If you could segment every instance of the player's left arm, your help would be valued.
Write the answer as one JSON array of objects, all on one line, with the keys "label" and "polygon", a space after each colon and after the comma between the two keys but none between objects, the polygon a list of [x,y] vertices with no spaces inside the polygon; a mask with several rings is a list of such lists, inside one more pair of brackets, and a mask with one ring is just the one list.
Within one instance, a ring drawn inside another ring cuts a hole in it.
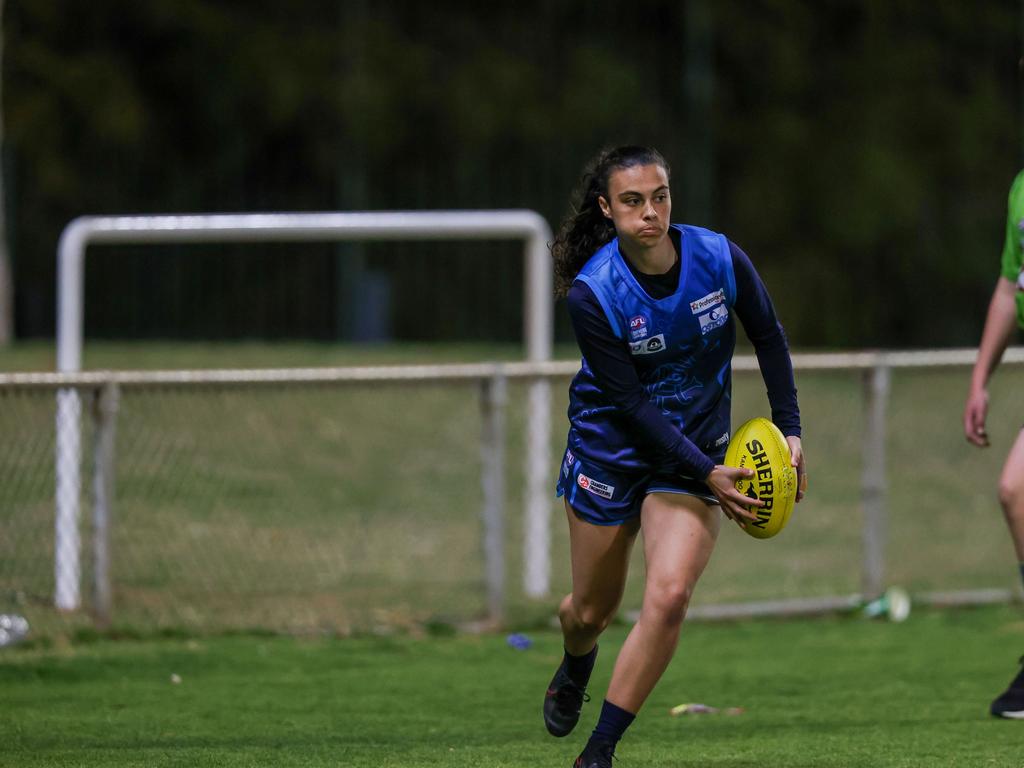
[{"label": "player's left arm", "polygon": [[803,498],[806,488],[806,462],[802,445],[800,416],[792,364],[787,340],[783,329],[777,318],[771,299],[764,284],[749,258],[740,248],[730,241],[729,245],[731,253],[736,286],[735,312],[754,348],[765,385],[772,413],[772,421],[780,428],[789,445],[792,464],[796,468],[798,477],[797,502]]}]

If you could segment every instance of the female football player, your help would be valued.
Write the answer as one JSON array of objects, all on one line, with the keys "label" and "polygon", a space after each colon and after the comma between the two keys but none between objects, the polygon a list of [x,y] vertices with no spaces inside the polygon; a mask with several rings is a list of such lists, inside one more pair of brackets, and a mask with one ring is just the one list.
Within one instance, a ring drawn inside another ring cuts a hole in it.
[{"label": "female football player", "polygon": [[[1024,170],[1013,181],[1009,194],[1005,239],[1000,274],[990,302],[964,411],[964,429],[967,440],[978,447],[988,447],[989,440],[985,426],[988,406],[988,381],[998,365],[1017,326],[1024,327],[1024,249],[1021,244],[1024,233]],[[1018,435],[1006,458],[999,482],[999,499],[1015,548],[1022,580],[1024,580],[1024,429]],[[1024,665],[1006,690],[990,704],[990,713],[994,716],[1024,721]]]},{"label": "female football player", "polygon": [[583,361],[570,389],[568,445],[559,472],[558,494],[564,497],[570,535],[572,591],[559,605],[565,655],[546,693],[543,710],[546,727],[554,736],[566,736],[577,724],[597,652],[597,639],[617,612],[625,586],[630,550],[641,527],[647,574],[640,616],[618,656],[596,728],[574,764],[575,768],[608,768],[617,743],[670,662],[693,590],[710,557],[723,514],[740,525],[756,518],[747,507],[761,505],[736,491],[735,483],[751,472],[721,465],[730,436],[731,359],[735,341],[735,318],[739,318],[754,346],[767,389],[773,420],[786,437],[799,476],[804,469],[799,412],[787,342],[764,286],[746,254],[722,235],[699,227],[671,224],[670,169],[662,155],[652,148],[626,146],[601,153],[585,171],[574,205],[552,244],[557,290],[566,300]]}]

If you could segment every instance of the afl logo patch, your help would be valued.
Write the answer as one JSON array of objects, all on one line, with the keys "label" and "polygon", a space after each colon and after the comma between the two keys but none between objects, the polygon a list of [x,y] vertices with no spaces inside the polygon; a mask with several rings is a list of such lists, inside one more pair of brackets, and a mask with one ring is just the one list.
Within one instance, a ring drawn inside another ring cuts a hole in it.
[{"label": "afl logo patch", "polygon": [[645,338],[648,335],[647,320],[644,316],[640,315],[631,318],[629,322],[630,326],[630,332],[631,340],[634,341]]}]

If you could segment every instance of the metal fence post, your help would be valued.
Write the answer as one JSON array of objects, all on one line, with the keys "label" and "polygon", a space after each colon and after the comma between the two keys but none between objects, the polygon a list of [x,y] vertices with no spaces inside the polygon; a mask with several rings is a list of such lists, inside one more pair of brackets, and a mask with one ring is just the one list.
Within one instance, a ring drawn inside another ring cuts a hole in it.
[{"label": "metal fence post", "polygon": [[482,381],[481,403],[482,413],[482,438],[481,442],[483,506],[482,510],[483,542],[486,575],[488,620],[494,626],[500,626],[504,622],[505,594],[504,520],[505,516],[505,447],[506,441],[505,412],[508,399],[507,380],[504,374],[500,372]]},{"label": "metal fence post", "polygon": [[110,565],[110,532],[114,489],[116,426],[120,395],[119,385],[109,381],[98,390],[94,401],[93,416],[95,423],[93,489],[94,619],[98,627],[106,628],[110,625],[112,614],[112,595]]},{"label": "metal fence post", "polygon": [[54,605],[58,610],[67,612],[76,611],[80,606],[80,545],[79,512],[81,444],[81,398],[78,390],[72,387],[61,387],[56,394],[55,474],[56,478],[55,511],[54,580]]},{"label": "metal fence post", "polygon": [[527,595],[534,598],[545,598],[550,593],[550,571],[551,527],[550,523],[551,493],[547,485],[550,471],[551,409],[551,386],[548,380],[539,379],[530,381],[528,391],[527,446],[525,472],[527,481],[524,547],[524,590]]},{"label": "metal fence post", "polygon": [[[528,390],[526,457],[526,483],[523,585],[526,595],[536,598],[546,597],[550,593],[551,495],[549,488],[551,439],[551,381],[545,377],[529,381]],[[553,273],[550,266],[549,233],[538,230],[527,241],[527,273],[524,288],[524,336],[528,340],[527,357],[532,362],[551,360],[554,332],[552,289]]]},{"label": "metal fence post", "polygon": [[891,380],[890,366],[880,363],[865,371],[864,385],[865,403],[865,429],[862,460],[863,554],[861,593],[865,600],[875,599],[883,593],[885,588],[885,545],[887,536],[886,479],[886,460],[885,455],[886,433],[886,418]]}]

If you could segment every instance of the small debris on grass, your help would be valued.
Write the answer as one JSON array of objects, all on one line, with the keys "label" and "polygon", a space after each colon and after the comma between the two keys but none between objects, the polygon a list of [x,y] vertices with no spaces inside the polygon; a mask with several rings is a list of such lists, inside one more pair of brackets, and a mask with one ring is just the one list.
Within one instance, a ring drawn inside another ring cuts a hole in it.
[{"label": "small debris on grass", "polygon": [[13,645],[24,639],[29,634],[29,625],[26,619],[20,615],[12,614],[0,614],[0,647]]},{"label": "small debris on grass", "polygon": [[740,715],[744,712],[744,708],[738,707],[719,708],[700,703],[684,703],[671,708],[669,713],[673,716],[688,715],[711,714],[722,714],[730,716]]}]

